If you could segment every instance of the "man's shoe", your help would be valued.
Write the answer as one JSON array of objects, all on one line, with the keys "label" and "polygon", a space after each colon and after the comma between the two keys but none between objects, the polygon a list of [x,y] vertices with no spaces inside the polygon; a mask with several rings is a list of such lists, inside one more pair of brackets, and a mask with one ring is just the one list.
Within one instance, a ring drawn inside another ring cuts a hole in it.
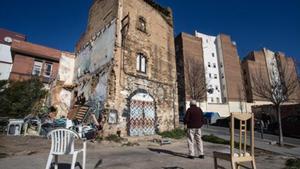
[{"label": "man's shoe", "polygon": [[188,158],[190,159],[194,159],[194,156],[189,155]]},{"label": "man's shoe", "polygon": [[201,159],[204,159],[204,155],[199,155],[200,160]]}]

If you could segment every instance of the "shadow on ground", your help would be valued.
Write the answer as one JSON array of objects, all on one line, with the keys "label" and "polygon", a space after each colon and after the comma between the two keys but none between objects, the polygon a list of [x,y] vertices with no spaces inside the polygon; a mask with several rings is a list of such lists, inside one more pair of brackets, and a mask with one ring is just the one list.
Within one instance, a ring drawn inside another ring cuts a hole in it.
[{"label": "shadow on ground", "polygon": [[[148,150],[159,153],[163,153],[168,154],[175,156],[186,158],[188,158],[188,155],[183,153],[175,152],[168,150],[162,149],[148,148]],[[179,167],[176,168],[172,167],[174,168],[171,168],[171,169],[175,168],[173,169],[176,169]]]},{"label": "shadow on ground", "polygon": [[[71,168],[71,164],[67,163],[58,163],[58,169],[70,169]],[[75,163],[75,168],[78,167],[81,169],[82,169],[82,167],[80,163],[78,162]],[[54,164],[53,162],[50,168],[50,169],[54,169]]]},{"label": "shadow on ground", "polygon": [[[58,169],[69,169],[71,168],[71,164],[65,163],[59,163],[58,165]],[[97,163],[95,164],[94,169],[97,169],[102,163],[102,159],[99,159]],[[77,163],[76,161],[75,168],[78,167],[81,169],[82,169],[82,167],[80,163],[78,161]],[[54,165],[53,162],[50,169],[54,169]]]}]

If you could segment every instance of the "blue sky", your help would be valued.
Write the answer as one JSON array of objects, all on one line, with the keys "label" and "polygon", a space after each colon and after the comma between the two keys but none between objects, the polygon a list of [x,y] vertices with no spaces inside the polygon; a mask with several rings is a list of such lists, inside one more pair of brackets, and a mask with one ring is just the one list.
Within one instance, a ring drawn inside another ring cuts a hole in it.
[{"label": "blue sky", "polygon": [[[240,57],[244,56],[251,51],[266,47],[274,51],[281,51],[300,60],[300,0],[208,0],[155,0],[164,6],[169,6],[173,9],[176,35],[180,32],[185,32],[193,34],[195,30],[206,34],[215,35],[222,33],[230,35],[233,40],[237,42]],[[75,44],[85,29],[88,16],[88,10],[91,4],[92,0],[1,0],[0,9],[0,27],[27,35],[28,41],[67,51],[73,51]]]}]

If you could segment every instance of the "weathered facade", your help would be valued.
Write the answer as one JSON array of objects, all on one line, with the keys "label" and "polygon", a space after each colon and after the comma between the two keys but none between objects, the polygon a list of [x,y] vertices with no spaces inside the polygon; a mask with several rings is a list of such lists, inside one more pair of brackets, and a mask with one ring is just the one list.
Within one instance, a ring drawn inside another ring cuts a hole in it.
[{"label": "weathered facade", "polygon": [[75,60],[75,54],[66,52],[62,52],[59,62],[58,74],[57,75],[56,79],[52,84],[50,89],[51,97],[51,105],[56,107],[57,109],[57,113],[56,117],[58,118],[63,117],[61,116],[67,117],[68,113],[73,105],[72,104],[73,93],[72,90],[75,87],[73,83],[74,76]]},{"label": "weathered facade", "polygon": [[76,46],[77,50],[75,65],[75,81],[78,86],[75,90],[78,95],[83,95],[87,101],[97,105],[103,117],[105,134],[113,134],[119,131],[123,135],[136,136],[151,135],[159,131],[169,130],[174,128],[178,123],[178,110],[175,57],[175,52],[173,40],[173,31],[172,12],[149,0],[95,0],[90,10],[87,29]]}]

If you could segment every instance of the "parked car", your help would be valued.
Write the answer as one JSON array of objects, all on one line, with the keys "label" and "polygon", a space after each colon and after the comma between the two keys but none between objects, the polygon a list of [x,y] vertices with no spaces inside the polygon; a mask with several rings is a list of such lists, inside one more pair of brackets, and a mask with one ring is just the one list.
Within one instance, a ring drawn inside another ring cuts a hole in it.
[{"label": "parked car", "polygon": [[[292,115],[294,116],[289,116],[285,118],[282,119],[282,127],[283,135],[286,136],[295,137],[300,138],[300,116],[298,115]],[[279,135],[279,131],[278,122],[276,122],[269,125],[268,130],[275,134]]]},{"label": "parked car", "polygon": [[[227,118],[222,118],[217,120],[216,123],[213,124],[213,126],[227,127],[228,128],[230,127],[230,123],[231,119],[230,117],[225,117]],[[234,123],[235,129],[239,129],[240,127],[240,121],[236,119],[235,118]],[[247,123],[247,128],[249,131],[250,127],[250,120],[248,120]]]},{"label": "parked car", "polygon": [[216,123],[219,118],[220,120],[220,116],[218,112],[204,112],[204,114],[203,112],[206,124],[212,124]]}]

